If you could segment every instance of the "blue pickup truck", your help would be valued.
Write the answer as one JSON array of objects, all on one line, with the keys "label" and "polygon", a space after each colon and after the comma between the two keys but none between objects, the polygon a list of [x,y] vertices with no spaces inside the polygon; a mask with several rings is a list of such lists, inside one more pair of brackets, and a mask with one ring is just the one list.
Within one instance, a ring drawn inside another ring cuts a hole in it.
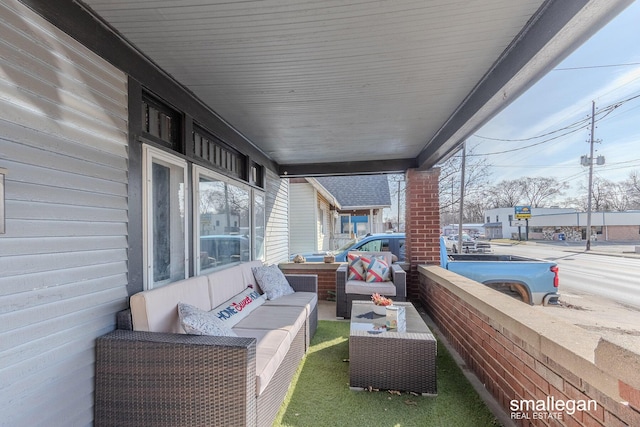
[{"label": "blue pickup truck", "polygon": [[558,287],[559,281],[557,263],[542,260],[510,255],[481,254],[456,254],[448,253],[445,242],[444,237],[440,237],[440,245],[441,267],[476,281],[532,305],[541,305],[558,304]]}]

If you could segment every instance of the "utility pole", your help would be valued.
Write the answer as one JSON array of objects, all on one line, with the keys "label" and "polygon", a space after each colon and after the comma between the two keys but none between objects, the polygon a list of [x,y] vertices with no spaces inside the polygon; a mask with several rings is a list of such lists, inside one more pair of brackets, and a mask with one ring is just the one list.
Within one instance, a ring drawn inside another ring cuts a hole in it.
[{"label": "utility pole", "polygon": [[458,247],[459,253],[462,253],[463,245],[463,208],[465,188],[465,178],[466,156],[466,141],[464,141],[462,147],[461,175],[460,194],[459,220],[458,233]]},{"label": "utility pole", "polygon": [[589,251],[591,248],[591,221],[592,199],[593,171],[593,166],[594,142],[595,120],[595,101],[592,101],[591,129],[590,142],[589,170],[588,189],[587,217],[586,242],[586,251]]}]

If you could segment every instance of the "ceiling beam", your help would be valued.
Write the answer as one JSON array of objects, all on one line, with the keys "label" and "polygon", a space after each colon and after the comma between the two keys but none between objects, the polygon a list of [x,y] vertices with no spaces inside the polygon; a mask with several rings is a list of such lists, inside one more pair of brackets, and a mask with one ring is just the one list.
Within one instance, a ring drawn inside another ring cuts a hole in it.
[{"label": "ceiling beam", "polygon": [[279,176],[288,178],[297,177],[332,176],[348,175],[404,173],[408,169],[417,168],[417,163],[416,159],[396,159],[394,160],[381,160],[369,161],[347,162],[325,163],[287,164],[279,166]]}]

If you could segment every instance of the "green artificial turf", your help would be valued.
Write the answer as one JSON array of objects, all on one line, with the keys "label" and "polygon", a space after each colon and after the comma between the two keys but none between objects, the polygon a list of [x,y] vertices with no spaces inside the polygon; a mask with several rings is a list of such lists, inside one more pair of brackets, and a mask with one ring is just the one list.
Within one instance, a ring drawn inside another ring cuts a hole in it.
[{"label": "green artificial turf", "polygon": [[320,321],[309,351],[299,368],[288,394],[275,421],[273,426],[309,427],[328,426],[442,426],[469,427],[499,426],[498,422],[477,394],[445,348],[438,341],[437,372],[438,396],[422,396],[404,392],[399,395],[384,391],[351,391],[349,387],[348,343],[349,322]]}]

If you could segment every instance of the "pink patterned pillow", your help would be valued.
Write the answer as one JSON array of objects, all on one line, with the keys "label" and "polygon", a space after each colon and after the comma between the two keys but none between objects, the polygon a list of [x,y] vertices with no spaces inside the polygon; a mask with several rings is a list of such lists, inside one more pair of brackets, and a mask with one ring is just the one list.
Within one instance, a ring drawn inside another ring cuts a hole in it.
[{"label": "pink patterned pillow", "polygon": [[370,264],[366,276],[366,282],[372,283],[373,282],[382,282],[390,280],[390,273],[389,266],[385,260],[378,258],[374,258]]},{"label": "pink patterned pillow", "polygon": [[348,268],[348,280],[356,280],[365,281],[365,273],[366,271],[362,260],[360,256],[352,254],[347,254]]},{"label": "pink patterned pillow", "polygon": [[368,271],[372,264],[374,260],[379,259],[384,260],[384,256],[380,255],[360,255],[361,258],[364,266],[365,274],[367,270]]}]

